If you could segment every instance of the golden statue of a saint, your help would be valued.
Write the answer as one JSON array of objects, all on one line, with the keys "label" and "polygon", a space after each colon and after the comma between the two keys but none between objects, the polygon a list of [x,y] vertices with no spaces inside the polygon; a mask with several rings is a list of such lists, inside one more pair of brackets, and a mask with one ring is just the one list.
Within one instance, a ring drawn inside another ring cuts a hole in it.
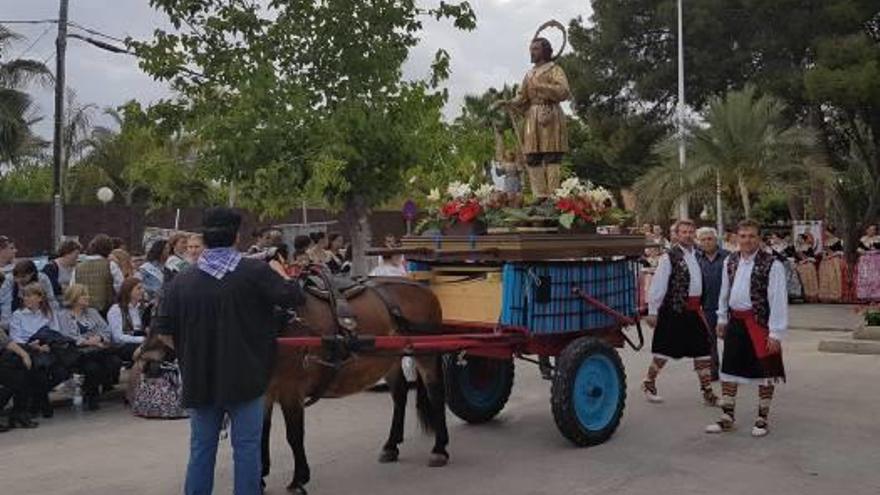
[{"label": "golden statue of a saint", "polygon": [[498,102],[524,118],[522,124],[518,130],[521,152],[525,155],[529,179],[533,195],[538,199],[548,198],[560,186],[561,174],[561,164],[564,154],[569,151],[566,118],[560,103],[571,98],[568,81],[563,69],[553,61],[559,56],[554,56],[551,42],[538,35],[545,27],[554,26],[564,30],[561,24],[555,21],[550,21],[540,28],[530,44],[531,62],[535,65],[525,76],[516,96],[510,100]]}]

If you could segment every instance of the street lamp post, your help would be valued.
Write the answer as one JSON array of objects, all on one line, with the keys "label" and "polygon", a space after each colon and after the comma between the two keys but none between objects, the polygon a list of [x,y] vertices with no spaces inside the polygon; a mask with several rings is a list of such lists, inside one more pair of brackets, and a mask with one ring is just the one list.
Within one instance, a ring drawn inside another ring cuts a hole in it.
[{"label": "street lamp post", "polygon": [[107,230],[107,222],[106,218],[107,212],[106,206],[114,199],[114,193],[112,189],[106,186],[103,186],[97,190],[96,195],[97,199],[102,203],[101,224],[101,228],[102,232]]},{"label": "street lamp post", "polygon": [[[683,35],[683,0],[677,0],[677,23],[678,65],[678,97],[676,117],[679,142],[678,150],[679,154],[679,165],[682,172],[684,171],[686,164],[685,134],[684,125],[685,102],[684,81],[684,58]],[[680,199],[679,208],[679,218],[689,218],[688,203],[688,197],[685,193]],[[681,182],[683,186],[684,180],[682,176]]]}]

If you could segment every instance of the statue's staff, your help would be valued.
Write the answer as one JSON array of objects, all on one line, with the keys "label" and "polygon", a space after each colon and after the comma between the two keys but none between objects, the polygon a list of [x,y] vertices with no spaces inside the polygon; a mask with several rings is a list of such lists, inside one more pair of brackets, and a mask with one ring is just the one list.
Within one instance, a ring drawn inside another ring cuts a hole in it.
[{"label": "statue's staff", "polygon": [[518,172],[525,172],[525,156],[523,152],[521,133],[522,132],[521,125],[514,112],[512,112],[510,106],[505,106],[505,111],[510,119],[514,133],[516,145],[516,163]]}]

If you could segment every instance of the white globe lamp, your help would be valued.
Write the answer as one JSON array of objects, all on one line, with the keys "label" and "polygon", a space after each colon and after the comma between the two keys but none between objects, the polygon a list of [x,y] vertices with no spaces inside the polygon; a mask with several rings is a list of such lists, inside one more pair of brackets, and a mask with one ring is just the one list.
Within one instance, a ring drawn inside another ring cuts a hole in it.
[{"label": "white globe lamp", "polygon": [[105,205],[112,201],[114,197],[114,191],[108,187],[104,186],[97,190],[97,198],[101,203]]}]

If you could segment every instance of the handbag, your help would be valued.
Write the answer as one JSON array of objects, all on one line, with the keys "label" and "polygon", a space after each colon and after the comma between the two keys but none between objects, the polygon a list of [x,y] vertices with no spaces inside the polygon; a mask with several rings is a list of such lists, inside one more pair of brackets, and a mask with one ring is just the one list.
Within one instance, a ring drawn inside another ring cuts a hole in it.
[{"label": "handbag", "polygon": [[131,401],[132,413],[137,416],[147,418],[175,419],[187,418],[188,414],[181,404],[182,392],[182,386],[179,367],[176,362],[149,362],[144,364],[139,375],[134,379],[138,380],[134,385]]}]

